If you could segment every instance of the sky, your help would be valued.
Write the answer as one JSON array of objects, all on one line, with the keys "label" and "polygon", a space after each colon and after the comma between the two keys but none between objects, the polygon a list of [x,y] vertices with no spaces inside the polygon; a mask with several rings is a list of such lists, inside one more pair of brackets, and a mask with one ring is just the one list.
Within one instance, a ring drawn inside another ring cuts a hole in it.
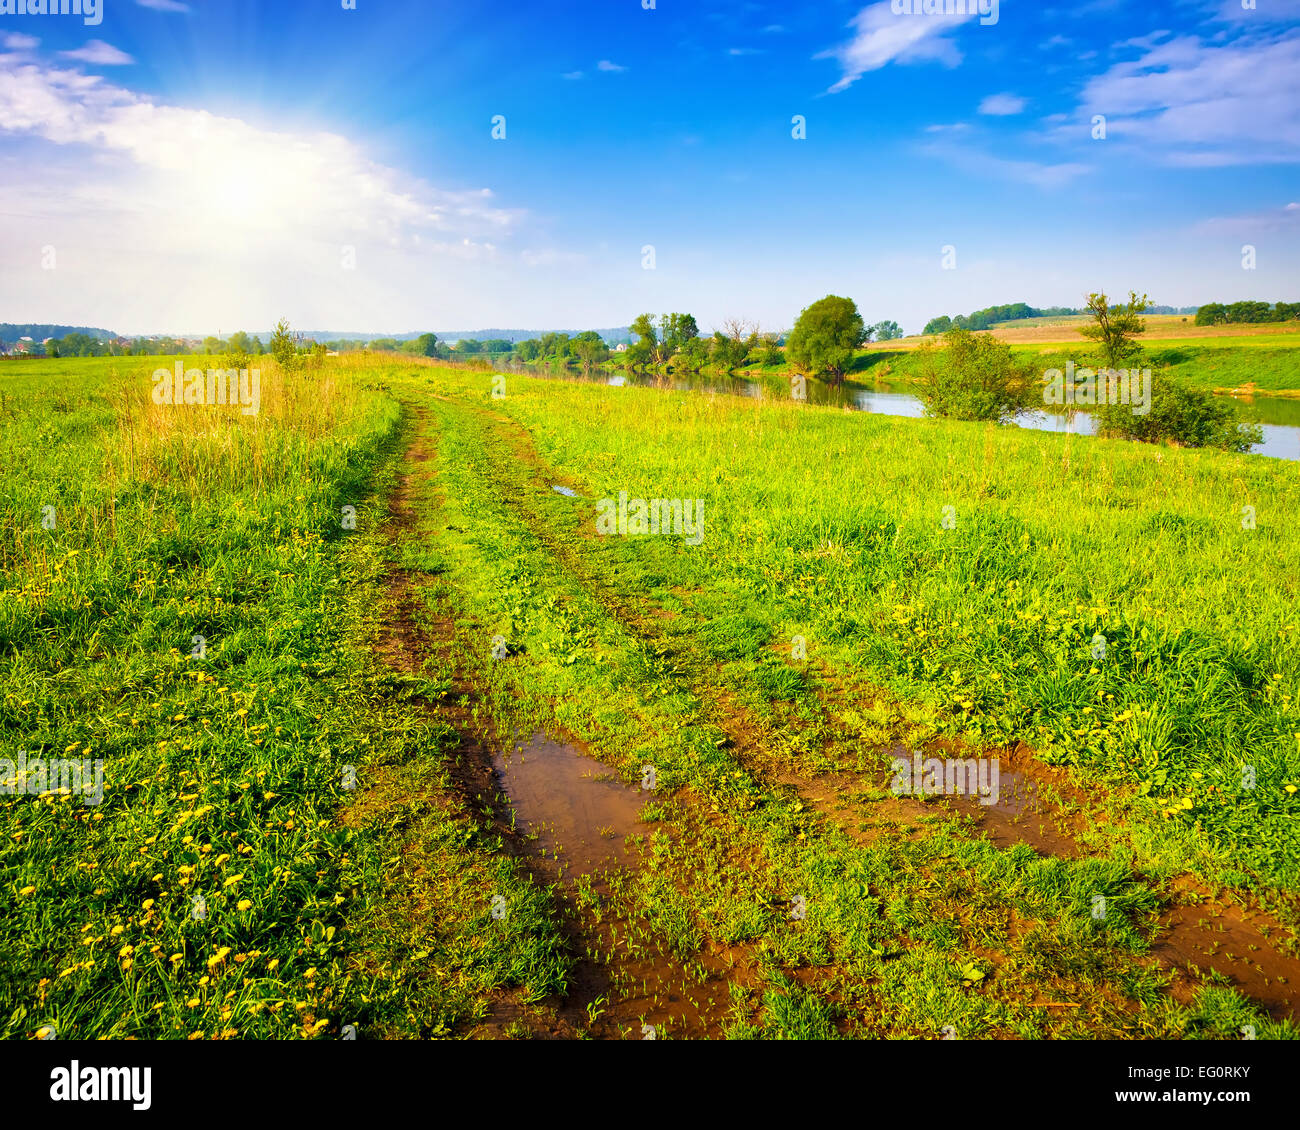
[{"label": "sky", "polygon": [[98,0],[80,14],[32,13],[24,0],[0,0],[0,321],[96,325],[127,334],[262,331],[284,316],[294,327],[374,333],[489,327],[577,329],[626,325],[640,312],[693,312],[704,329],[741,317],[767,330],[789,329],[801,309],[829,292],[853,297],[868,323],[892,318],[913,333],[931,318],[1009,302],[1079,307],[1091,291],[1146,293],[1159,304],[1300,298],[1300,0],[1089,0],[1074,4],[1010,0],[971,14],[925,13],[923,0],[792,4],[741,0],[474,0]]}]

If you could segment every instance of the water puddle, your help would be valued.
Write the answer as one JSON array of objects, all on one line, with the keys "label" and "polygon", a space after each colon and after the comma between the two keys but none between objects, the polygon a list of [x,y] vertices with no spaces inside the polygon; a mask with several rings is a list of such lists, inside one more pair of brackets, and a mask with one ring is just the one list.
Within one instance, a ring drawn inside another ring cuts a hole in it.
[{"label": "water puddle", "polygon": [[1028,814],[1035,814],[1042,811],[1042,803],[1036,783],[1015,770],[1000,769],[996,793],[991,790],[987,796],[981,795],[977,787],[964,792],[962,786],[966,783],[958,779],[956,790],[953,795],[960,800],[975,803],[991,812],[1013,818]]},{"label": "water puddle", "polygon": [[516,828],[534,839],[537,850],[547,860],[557,860],[565,876],[587,875],[630,864],[625,838],[649,831],[638,815],[649,794],[624,785],[613,769],[581,753],[577,748],[539,733],[526,741],[515,741],[507,751],[493,754],[493,767],[502,791],[508,798],[516,816]]},{"label": "water puddle", "polygon": [[[1078,854],[1078,848],[1068,827],[1061,822],[1053,806],[1040,793],[1039,782],[1028,773],[1010,768],[996,757],[998,768],[995,781],[989,759],[974,759],[975,764],[983,767],[977,772],[953,773],[952,792],[945,786],[939,795],[929,798],[950,810],[974,819],[976,826],[988,835],[990,841],[1001,849],[1023,842],[1042,854],[1070,857]],[[895,758],[908,758],[909,752],[905,747],[896,746],[890,753]],[[941,758],[946,765],[971,761],[968,757]]]},{"label": "water puddle", "polygon": [[577,497],[577,492],[570,488],[565,486],[553,484],[551,488],[554,491],[566,497]]},{"label": "water puddle", "polygon": [[1282,953],[1234,906],[1177,906],[1169,913],[1163,925],[1163,935],[1152,951],[1156,957],[1168,964],[1200,971],[1201,976],[1211,969],[1225,978],[1241,993],[1257,1002],[1275,1019],[1300,1019],[1300,960]]}]

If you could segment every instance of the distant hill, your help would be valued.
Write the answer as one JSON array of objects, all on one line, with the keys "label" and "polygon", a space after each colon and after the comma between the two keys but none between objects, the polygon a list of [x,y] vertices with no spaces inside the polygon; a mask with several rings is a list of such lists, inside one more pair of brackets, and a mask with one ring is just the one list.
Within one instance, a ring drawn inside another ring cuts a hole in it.
[{"label": "distant hill", "polygon": [[116,338],[117,334],[107,329],[53,324],[20,324],[0,323],[0,340],[13,342],[23,337],[29,337],[38,342],[50,337],[59,338],[71,333],[81,333],[98,340],[106,340]]}]

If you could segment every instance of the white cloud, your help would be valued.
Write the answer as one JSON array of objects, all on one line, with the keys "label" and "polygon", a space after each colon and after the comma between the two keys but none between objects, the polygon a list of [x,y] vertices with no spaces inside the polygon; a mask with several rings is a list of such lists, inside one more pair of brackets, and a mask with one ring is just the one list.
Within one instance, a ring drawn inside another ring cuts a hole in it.
[{"label": "white cloud", "polygon": [[132,56],[101,40],[89,40],[82,48],[59,52],[64,57],[89,64],[110,66],[131,64],[135,61]]},{"label": "white cloud", "polygon": [[921,152],[941,159],[970,175],[1006,180],[1019,184],[1030,184],[1045,190],[1061,188],[1091,173],[1092,169],[1086,165],[1072,162],[1046,163],[1001,158],[966,147],[940,142],[934,142],[921,147]]},{"label": "white cloud", "polygon": [[888,0],[882,0],[861,10],[849,24],[855,31],[854,38],[847,43],[820,53],[815,58],[834,58],[840,62],[843,77],[829,88],[832,93],[844,90],[865,73],[882,68],[891,62],[905,63],[936,61],[950,67],[959,65],[962,55],[944,35],[973,17],[963,15],[895,15]]},{"label": "white cloud", "polygon": [[135,0],[139,6],[163,12],[183,13],[189,11],[189,5],[178,0]]},{"label": "white cloud", "polygon": [[1229,43],[1206,43],[1195,37],[1181,37],[1144,49],[1137,59],[1117,63],[1085,84],[1078,113],[1085,122],[1096,114],[1106,115],[1108,138],[1122,144],[1131,143],[1171,164],[1193,166],[1300,162],[1300,107],[1296,77],[1300,72],[1300,31],[1289,29],[1273,35],[1254,31]]},{"label": "white cloud", "polygon": [[20,33],[11,33],[3,36],[3,44],[6,49],[17,51],[26,51],[35,49],[41,42],[39,38]]},{"label": "white cloud", "polygon": [[598,69],[603,72],[622,72],[627,70],[627,68],[618,64],[612,62],[608,60],[600,60],[597,65]]},{"label": "white cloud", "polygon": [[985,97],[981,102],[978,108],[980,114],[992,116],[1010,116],[1020,114],[1024,109],[1027,103],[1025,98],[1008,93],[1000,93]]},{"label": "white cloud", "polygon": [[1196,225],[1194,231],[1210,234],[1224,233],[1246,235],[1254,233],[1265,233],[1295,231],[1300,232],[1300,202],[1291,202],[1286,205],[1252,213],[1207,218]]},{"label": "white cloud", "polygon": [[729,56],[737,57],[757,55],[765,53],[762,49],[747,47],[733,47],[728,50]]},{"label": "white cloud", "polygon": [[[458,264],[494,264],[523,214],[497,205],[489,189],[451,191],[371,160],[356,143],[338,134],[265,130],[240,119],[158,102],[80,71],[29,63],[0,71],[0,258],[0,307],[24,309],[140,330],[245,323],[251,328],[284,311],[296,320],[388,326],[394,310],[421,310],[431,299],[450,313],[469,301],[470,279]],[[44,272],[30,249],[48,244],[58,249],[58,268]],[[357,270],[342,269],[345,247],[355,247]],[[480,277],[480,300],[490,289]]]},{"label": "white cloud", "polygon": [[1168,39],[1172,33],[1168,30],[1156,30],[1146,35],[1129,39],[1116,44],[1116,48],[1137,48],[1145,50],[1155,46],[1163,40]]},{"label": "white cloud", "polygon": [[561,76],[567,80],[578,80],[584,78],[584,72],[580,70],[565,73]]}]

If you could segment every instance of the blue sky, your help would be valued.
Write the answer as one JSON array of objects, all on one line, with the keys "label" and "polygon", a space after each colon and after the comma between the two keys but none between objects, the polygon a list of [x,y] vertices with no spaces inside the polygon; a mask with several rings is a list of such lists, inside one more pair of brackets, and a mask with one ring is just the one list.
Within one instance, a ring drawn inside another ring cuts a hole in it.
[{"label": "blue sky", "polygon": [[[869,322],[892,317],[914,332],[930,317],[1002,302],[1078,305],[1092,289],[1145,291],[1161,303],[1300,298],[1300,0],[1183,0],[1042,4],[1004,0],[984,17],[898,12],[901,2],[792,5],[731,0],[605,0],[589,3],[337,1],[102,0],[102,17],[8,13],[17,0],[0,3],[0,321],[62,321],[133,332],[262,329],[282,315],[298,326],[358,331],[619,326],[643,310],[694,312],[705,327],[739,316],[779,330],[828,291],[853,296]],[[1243,245],[1256,247],[1256,269],[1242,270]],[[943,269],[943,247],[955,248],[956,269]],[[806,138],[792,137],[794,116],[805,118]],[[1106,137],[1094,138],[1096,115],[1106,116]]]}]

